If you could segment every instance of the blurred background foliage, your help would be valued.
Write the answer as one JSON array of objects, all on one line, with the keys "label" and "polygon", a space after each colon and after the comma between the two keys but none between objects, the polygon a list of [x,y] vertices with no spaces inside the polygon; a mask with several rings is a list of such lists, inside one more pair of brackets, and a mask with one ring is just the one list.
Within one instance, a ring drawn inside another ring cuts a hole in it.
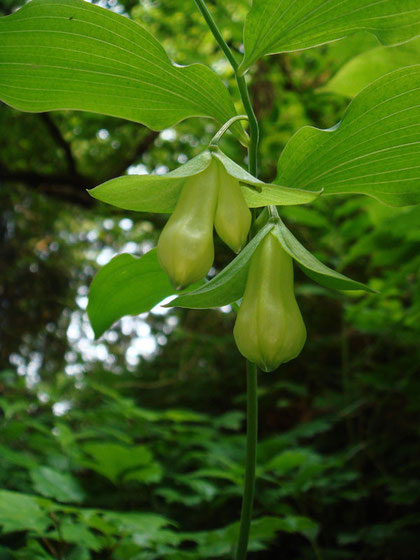
[{"label": "blurred background foliage", "polygon": [[[120,251],[140,255],[154,246],[166,217],[121,211],[92,201],[85,189],[124,173],[166,173],[200,152],[216,130],[211,120],[191,119],[160,133],[113,118],[67,111],[45,114],[26,114],[0,106],[0,241],[0,419],[2,427],[0,443],[0,559],[126,560],[231,558],[239,514],[243,472],[245,387],[244,364],[231,338],[234,316],[230,307],[207,311],[157,308],[136,318],[126,317],[95,343],[85,312],[89,284],[97,269]],[[418,445],[420,398],[419,362],[420,314],[419,272],[420,210],[414,207],[391,209],[366,197],[320,198],[314,205],[279,210],[296,236],[326,264],[374,287],[378,294],[342,294],[321,288],[296,271],[298,299],[308,328],[308,342],[301,356],[272,374],[260,374],[260,436],[255,511],[249,559],[412,560],[420,558],[418,534],[420,490]],[[273,180],[279,154],[292,134],[304,124],[327,128],[337,124],[350,100],[323,87],[349,59],[378,45],[372,37],[364,34],[319,48],[263,59],[250,73],[250,89],[261,126],[261,179]],[[241,111],[231,72],[194,7],[179,0],[115,0],[99,4],[134,18],[157,36],[176,63],[205,62],[222,75]],[[250,4],[246,0],[208,2],[231,47],[240,49],[243,20]],[[222,148],[239,163],[246,165],[245,151],[230,137],[224,138]],[[234,255],[217,240],[214,274]],[[5,16],[23,3],[19,0],[3,0],[0,13]]]}]

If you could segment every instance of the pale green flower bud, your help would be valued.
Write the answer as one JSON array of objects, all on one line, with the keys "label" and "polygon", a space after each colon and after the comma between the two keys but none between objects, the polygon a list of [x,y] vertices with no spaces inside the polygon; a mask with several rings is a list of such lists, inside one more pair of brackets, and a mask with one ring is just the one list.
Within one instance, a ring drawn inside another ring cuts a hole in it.
[{"label": "pale green flower bud", "polygon": [[238,253],[246,243],[247,237],[251,223],[251,213],[244,199],[238,180],[228,174],[223,167],[219,163],[219,194],[214,223],[216,231],[219,236],[234,252]]},{"label": "pale green flower bud", "polygon": [[209,167],[199,174],[188,177],[183,187],[174,211],[164,228],[160,236],[157,248],[159,261],[162,267],[168,274],[175,288],[180,289],[203,278],[207,273],[212,265],[214,258],[213,233],[213,225],[218,195],[218,177],[216,163],[212,162]]},{"label": "pale green flower bud", "polygon": [[291,257],[286,253],[273,233],[269,232],[259,245],[252,257],[245,291],[237,317],[234,329],[234,335],[237,346],[242,355],[265,371],[272,371],[280,365],[297,357],[301,351],[306,340],[306,329],[294,295],[293,276],[293,265]]}]

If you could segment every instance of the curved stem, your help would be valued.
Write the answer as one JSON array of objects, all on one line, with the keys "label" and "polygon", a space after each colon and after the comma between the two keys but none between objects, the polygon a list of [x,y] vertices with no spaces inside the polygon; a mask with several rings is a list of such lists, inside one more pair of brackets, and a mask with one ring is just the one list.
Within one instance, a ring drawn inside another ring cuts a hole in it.
[{"label": "curved stem", "polygon": [[238,121],[243,120],[249,120],[249,117],[246,115],[239,115],[233,117],[226,122],[219,130],[210,141],[209,146],[217,146],[217,145],[222,137],[232,125],[233,124]]},{"label": "curved stem", "polygon": [[257,366],[247,360],[247,432],[246,455],[246,462],[244,488],[238,541],[235,556],[235,560],[243,560],[246,558],[252,514],[254,495],[258,426],[258,409],[257,386]]}]

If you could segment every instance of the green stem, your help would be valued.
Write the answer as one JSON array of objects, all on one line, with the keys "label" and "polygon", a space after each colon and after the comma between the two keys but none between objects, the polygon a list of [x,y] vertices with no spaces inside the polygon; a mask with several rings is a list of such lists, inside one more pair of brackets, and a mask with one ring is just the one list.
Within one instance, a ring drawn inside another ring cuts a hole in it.
[{"label": "green stem", "polygon": [[236,60],[232,52],[222,36],[205,3],[204,0],[194,0],[198,8],[206,22],[208,26],[216,40],[232,67],[236,75],[239,64]]},{"label": "green stem", "polygon": [[250,144],[248,148],[248,164],[249,172],[257,177],[258,165],[257,156],[258,152],[259,134],[259,125],[251,103],[245,77],[237,75],[239,64],[223,37],[211,15],[204,1],[205,0],[194,0],[199,10],[220,47],[231,65],[235,75],[241,99],[249,120],[250,132]]},{"label": "green stem", "polygon": [[210,141],[209,146],[217,146],[222,137],[232,125],[233,124],[238,121],[242,120],[246,120],[248,121],[249,119],[247,115],[238,115],[240,116],[235,116],[228,120],[219,130]]},{"label": "green stem", "polygon": [[235,556],[235,560],[242,560],[246,559],[252,513],[254,496],[255,480],[256,458],[258,429],[258,409],[257,386],[257,366],[247,360],[247,432],[246,455],[246,462],[244,488],[238,541]]},{"label": "green stem", "polygon": [[247,86],[246,81],[244,76],[238,77],[235,71],[238,87],[243,105],[248,116],[250,129],[250,143],[248,149],[248,168],[250,173],[256,177],[258,173],[258,154],[259,132],[259,125],[251,103]]},{"label": "green stem", "polygon": [[[247,360],[247,432],[246,455],[246,464],[243,496],[238,543],[235,555],[235,560],[246,560],[254,496],[256,460],[258,423],[257,374],[257,366]],[[194,0],[213,35],[231,65],[235,75],[241,99],[249,120],[250,134],[250,142],[248,148],[248,168],[250,173],[256,177],[258,172],[258,159],[259,125],[250,99],[245,77],[238,75],[238,62],[224,39],[206,6],[204,0]],[[255,217],[253,212],[253,222]]]}]

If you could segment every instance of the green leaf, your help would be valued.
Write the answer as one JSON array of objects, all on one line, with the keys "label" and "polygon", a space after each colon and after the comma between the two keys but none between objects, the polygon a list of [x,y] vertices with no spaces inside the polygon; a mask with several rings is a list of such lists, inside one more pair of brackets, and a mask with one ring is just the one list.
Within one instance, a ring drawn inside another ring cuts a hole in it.
[{"label": "green leaf", "polygon": [[187,294],[179,296],[166,306],[171,306],[190,308],[205,308],[220,307],[231,303],[241,298],[244,292],[251,257],[259,244],[264,237],[273,227],[272,222],[265,225],[230,264],[226,267],[215,277],[210,281],[199,288]]},{"label": "green leaf", "polygon": [[[173,65],[157,40],[142,27],[127,18],[81,0],[33,0],[15,13],[0,19],[0,63],[3,69],[0,80],[0,99],[18,110],[40,112],[61,109],[74,109],[114,116],[145,124],[155,130],[161,130],[189,117],[212,117],[222,124],[236,114],[231,97],[219,77],[206,66],[198,64],[182,67]],[[246,137],[241,126],[237,123],[231,128],[245,141]]]},{"label": "green leaf", "polygon": [[281,221],[273,228],[274,233],[284,249],[297,263],[306,275],[323,286],[330,288],[341,290],[363,290],[372,292],[375,291],[363,284],[353,280],[331,269],[319,261],[316,257],[306,250]]},{"label": "green leaf", "polygon": [[253,0],[252,7],[246,19],[244,33],[245,55],[238,72],[243,73],[263,55],[294,51],[305,49],[341,39],[356,32],[365,30],[375,34],[382,43],[389,45],[405,41],[420,34],[420,11],[418,0],[390,0],[373,2],[369,0],[302,0],[298,3],[294,0]]},{"label": "green leaf", "polygon": [[96,339],[100,336],[117,320],[126,315],[136,315],[148,311],[165,298],[175,292],[166,274],[160,267],[155,248],[140,258],[134,257],[128,254],[122,254],[115,257],[97,273],[90,287],[87,311]]},{"label": "green leaf", "polygon": [[40,466],[31,470],[30,474],[35,491],[44,496],[55,499],[61,502],[82,502],[85,496],[84,492],[75,478],[67,473],[61,473],[51,468],[44,466]]},{"label": "green leaf", "polygon": [[265,468],[275,471],[277,475],[284,475],[290,471],[315,460],[319,460],[319,455],[315,454],[308,448],[297,448],[295,449],[288,449],[277,455],[269,461]]},{"label": "green leaf", "polygon": [[324,188],[324,195],[348,194],[365,194],[391,206],[420,204],[420,64],[388,73],[363,90],[350,104],[340,124],[329,130],[322,130],[311,127],[303,127],[292,137],[280,157],[276,182],[282,185],[313,190]]},{"label": "green leaf", "polygon": [[129,175],[116,178],[106,182],[88,191],[90,195],[94,198],[123,209],[138,211],[160,213],[171,213],[174,209],[181,190],[186,178],[202,172],[207,168],[211,160],[210,152],[205,151],[200,154],[175,170],[164,175]]},{"label": "green leaf", "polygon": [[105,539],[96,535],[83,524],[75,522],[69,518],[65,518],[60,524],[60,532],[56,531],[50,534],[50,537],[59,540],[63,540],[64,542],[78,544],[94,551],[99,551],[106,543]]},{"label": "green leaf", "polygon": [[320,91],[336,93],[349,97],[353,97],[359,93],[362,89],[378,78],[390,72],[406,66],[415,65],[420,59],[420,36],[418,38],[398,46],[390,47],[378,47],[363,53],[355,57],[342,67],[337,73]]},{"label": "green leaf", "polygon": [[[128,447],[114,443],[109,443],[91,442],[83,445],[84,451],[94,459],[94,462],[86,462],[85,464],[97,472],[108,478],[115,483],[121,480],[129,479],[132,474],[140,470],[158,464],[154,462],[152,453],[147,446],[134,446]],[[157,478],[155,470],[152,474],[153,481]]]},{"label": "green leaf", "polygon": [[45,512],[39,506],[35,497],[15,492],[0,490],[0,524],[4,533],[29,530],[41,533],[45,531],[47,527],[51,524],[51,520]]}]

